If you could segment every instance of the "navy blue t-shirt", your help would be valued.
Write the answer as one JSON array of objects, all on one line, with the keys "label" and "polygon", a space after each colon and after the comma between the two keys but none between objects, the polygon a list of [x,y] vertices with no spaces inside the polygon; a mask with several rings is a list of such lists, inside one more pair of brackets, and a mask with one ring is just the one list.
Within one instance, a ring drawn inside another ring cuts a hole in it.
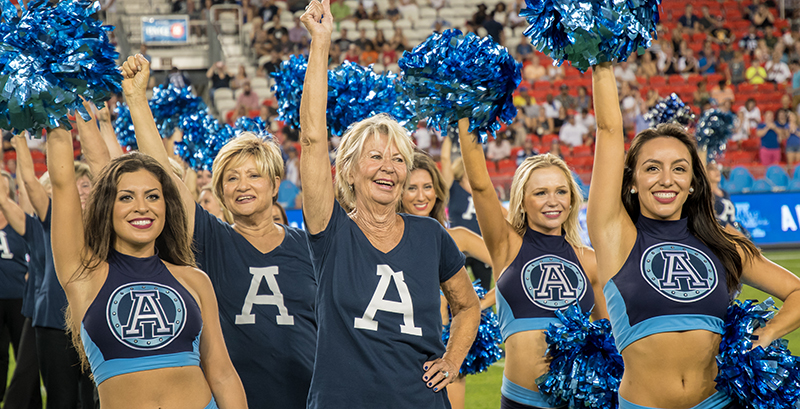
[{"label": "navy blue t-shirt", "polygon": [[42,327],[66,330],[66,324],[64,315],[67,305],[67,301],[65,293],[58,280],[55,269],[53,260],[51,240],[52,202],[49,204],[46,217],[42,224],[44,236],[45,266],[44,272],[40,286],[37,291],[33,325],[37,327]]},{"label": "navy blue t-shirt", "polygon": [[[774,130],[770,129],[766,133],[761,139],[761,147],[769,149],[779,149],[780,147],[777,134]],[[757,126],[758,131],[767,128],[766,124],[762,123]],[[775,125],[779,128],[786,128],[776,122]]]},{"label": "navy blue t-shirt", "polygon": [[384,253],[375,248],[356,224],[336,202],[326,230],[308,237],[318,285],[317,300],[318,344],[307,408],[374,408],[395,409],[449,408],[448,395],[428,388],[422,379],[424,363],[442,356],[445,350],[441,340],[442,325],[440,313],[440,284],[450,279],[463,267],[465,259],[448,233],[434,219],[401,214],[404,222],[403,238],[390,252]]},{"label": "navy blue t-shirt", "polygon": [[41,283],[45,267],[45,239],[42,224],[38,217],[26,214],[26,231],[23,237],[28,247],[30,256],[28,273],[28,277],[25,283],[25,292],[23,298],[22,313],[24,317],[34,318],[36,294]]},{"label": "navy blue t-shirt", "polygon": [[4,228],[0,230],[0,299],[22,299],[24,292],[25,275],[28,270],[28,249],[24,239],[14,230],[9,223]]},{"label": "navy blue t-shirt", "polygon": [[217,297],[221,326],[230,357],[242,381],[251,408],[268,407],[295,409],[304,409],[311,379],[316,340],[316,325],[314,307],[316,287],[305,231],[282,225],[285,232],[284,241],[271,252],[264,254],[254,247],[230,226],[196,205],[194,235],[196,261],[211,279]]},{"label": "navy blue t-shirt", "polygon": [[472,195],[463,188],[458,181],[454,181],[450,189],[448,208],[448,216],[451,227],[464,227],[477,234],[480,235],[480,231]]}]

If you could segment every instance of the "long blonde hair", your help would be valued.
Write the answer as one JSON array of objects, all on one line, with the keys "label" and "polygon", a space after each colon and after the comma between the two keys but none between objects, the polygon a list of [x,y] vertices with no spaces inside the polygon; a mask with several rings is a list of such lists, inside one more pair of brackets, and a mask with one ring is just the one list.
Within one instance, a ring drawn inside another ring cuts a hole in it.
[{"label": "long blonde hair", "polygon": [[413,164],[414,144],[407,132],[398,122],[388,115],[384,114],[378,114],[354,124],[344,135],[338,148],[335,163],[336,170],[335,185],[337,198],[342,208],[349,212],[355,208],[355,193],[348,180],[353,174],[362,152],[364,144],[368,137],[377,137],[384,135],[388,137],[388,145],[395,144],[404,160],[408,173],[410,173]]},{"label": "long blonde hair", "polygon": [[527,218],[523,206],[523,201],[525,194],[525,186],[535,170],[551,167],[556,167],[564,173],[570,192],[570,207],[569,214],[562,228],[565,233],[565,238],[573,247],[578,248],[586,247],[581,240],[579,232],[580,230],[578,218],[580,205],[583,199],[581,192],[568,167],[563,160],[551,154],[547,153],[527,158],[516,170],[511,186],[508,221],[519,235],[523,236],[528,226]]}]

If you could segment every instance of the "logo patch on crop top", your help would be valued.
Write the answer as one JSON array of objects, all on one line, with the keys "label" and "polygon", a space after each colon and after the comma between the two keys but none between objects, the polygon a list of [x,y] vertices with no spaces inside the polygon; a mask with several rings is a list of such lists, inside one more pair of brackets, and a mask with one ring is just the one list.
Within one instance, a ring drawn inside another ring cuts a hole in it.
[{"label": "logo patch on crop top", "polygon": [[552,255],[547,255],[529,261],[523,268],[522,283],[530,300],[538,306],[544,309],[554,311],[576,302],[582,298],[587,288],[587,280],[583,272],[576,264],[562,258]]},{"label": "logo patch on crop top", "polygon": [[641,261],[641,271],[644,278],[651,286],[669,299],[678,302],[692,302],[700,300],[709,295],[717,287],[718,279],[715,266],[710,257],[703,252],[695,248],[677,243],[662,243],[651,247],[644,252]]},{"label": "logo patch on crop top", "polygon": [[158,349],[167,345],[178,336],[184,327],[186,312],[185,303],[181,295],[172,288],[164,285],[148,282],[139,282],[124,285],[114,290],[109,300],[106,311],[108,324],[112,332],[119,341],[132,349],[143,350]]}]

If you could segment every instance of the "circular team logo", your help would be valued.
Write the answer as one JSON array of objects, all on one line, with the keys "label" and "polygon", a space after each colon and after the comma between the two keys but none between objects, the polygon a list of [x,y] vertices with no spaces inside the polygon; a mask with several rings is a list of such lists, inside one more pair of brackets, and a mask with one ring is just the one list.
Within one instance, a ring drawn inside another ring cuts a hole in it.
[{"label": "circular team logo", "polygon": [[139,282],[123,285],[113,291],[108,303],[106,311],[108,324],[112,332],[118,340],[132,349],[143,350],[158,349],[167,345],[178,336],[184,327],[186,314],[185,303],[180,294],[170,287],[164,285],[148,282]]},{"label": "circular team logo", "polygon": [[170,28],[170,33],[172,37],[177,39],[185,36],[185,30],[183,25],[179,24],[173,24]]},{"label": "circular team logo", "polygon": [[716,287],[718,280],[715,266],[711,259],[703,252],[692,247],[677,243],[662,243],[648,248],[644,253],[641,260],[641,271],[644,278],[651,286],[667,298],[677,302],[692,302],[700,300],[709,295]]},{"label": "circular team logo", "polygon": [[562,258],[552,255],[547,255],[529,261],[523,268],[522,283],[530,300],[541,308],[552,311],[561,309],[580,300],[586,292],[587,286],[587,280],[583,272],[576,264]]}]

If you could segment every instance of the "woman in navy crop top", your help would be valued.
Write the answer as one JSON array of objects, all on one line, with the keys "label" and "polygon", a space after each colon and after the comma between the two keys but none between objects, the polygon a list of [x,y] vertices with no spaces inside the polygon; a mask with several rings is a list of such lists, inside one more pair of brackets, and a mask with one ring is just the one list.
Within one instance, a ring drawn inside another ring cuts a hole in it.
[{"label": "woman in navy crop top", "polygon": [[[195,268],[186,227],[186,218],[177,188],[169,175],[154,159],[139,152],[118,157],[105,166],[87,200],[83,218],[78,192],[74,184],[72,137],[68,131],[58,128],[49,131],[47,137],[48,161],[53,193],[52,216],[52,247],[56,273],[68,299],[67,321],[76,342],[79,338],[97,384],[101,406],[107,409],[168,407],[173,408],[216,408],[215,400],[224,408],[246,408],[244,391],[227,353],[220,327],[214,291],[207,276]],[[131,86],[130,70],[126,69],[123,90]]]},{"label": "woman in navy crop top", "polygon": [[[447,223],[445,219],[445,207],[448,201],[446,186],[433,158],[424,151],[416,150],[414,154],[413,165],[406,187],[400,202],[400,212],[423,217],[431,217],[440,223],[447,231],[454,240],[460,251],[486,264],[491,264],[491,257],[482,238],[475,233],[463,227],[447,228]],[[453,409],[463,409],[465,405],[465,399],[466,377],[460,374],[456,380],[447,386],[448,398]],[[481,301],[481,312],[495,304],[495,289],[490,289]],[[449,322],[448,300],[442,295],[441,306],[442,321],[446,326]]]},{"label": "woman in navy crop top", "polygon": [[711,188],[693,140],[680,125],[665,125],[643,131],[633,139],[629,152],[625,156],[622,119],[612,63],[603,63],[593,68],[594,100],[597,122],[597,142],[587,218],[590,237],[596,251],[599,277],[604,289],[616,342],[625,362],[625,370],[619,390],[620,408],[687,408],[710,409],[732,407],[731,398],[715,391],[716,363],[724,320],[732,292],[740,282],[759,289],[785,301],[784,307],[766,327],[755,330],[760,339],[753,344],[764,346],[800,326],[800,279],[763,257],[749,241],[725,232],[715,220]]},{"label": "woman in navy crop top", "polygon": [[516,171],[512,184],[509,216],[506,220],[485,165],[483,149],[469,130],[469,119],[460,119],[459,134],[466,171],[472,184],[478,220],[497,273],[496,296],[501,332],[505,342],[506,356],[501,403],[501,408],[550,407],[539,394],[536,379],[548,371],[545,353],[547,346],[544,333],[550,323],[559,322],[554,312],[577,302],[584,311],[591,311],[594,319],[606,318],[605,306],[597,282],[594,251],[581,244],[578,229],[578,213],[582,196],[565,163],[553,155],[539,155],[526,159]]}]

